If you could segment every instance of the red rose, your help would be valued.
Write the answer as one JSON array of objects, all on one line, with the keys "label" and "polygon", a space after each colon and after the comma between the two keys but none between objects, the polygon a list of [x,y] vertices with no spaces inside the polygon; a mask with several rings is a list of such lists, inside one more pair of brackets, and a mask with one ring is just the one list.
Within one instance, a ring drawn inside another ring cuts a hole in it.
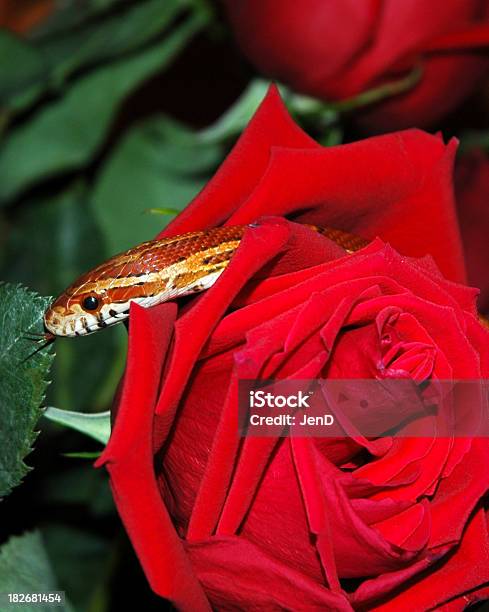
[{"label": "red rose", "polygon": [[485,313],[489,312],[489,252],[487,245],[489,230],[489,159],[481,152],[475,152],[461,158],[457,164],[456,181],[458,210],[467,266],[469,283],[481,289],[479,301],[479,310]]},{"label": "red rose", "polygon": [[488,68],[489,22],[489,2],[485,0],[379,0],[354,1],[348,0],[223,0],[231,23],[241,47],[252,62],[264,73],[282,81],[298,91],[326,100],[336,100],[352,97],[383,84],[399,80],[417,66],[422,67],[422,79],[410,91],[377,105],[362,117],[362,121],[371,130],[385,130],[416,126],[428,126],[452,110],[473,91]]},{"label": "red rose", "polygon": [[[470,438],[329,439],[325,438],[238,438],[237,431],[236,388],[239,378],[350,378],[475,379],[489,375],[489,335],[478,322],[474,303],[475,291],[452,281],[465,277],[451,182],[454,145],[419,131],[407,131],[328,149],[318,146],[293,123],[273,88],[231,153],[207,187],[165,231],[165,236],[215,225],[248,223],[262,216],[247,232],[228,269],[214,286],[181,310],[172,302],[148,310],[132,307],[128,359],[113,435],[99,463],[107,465],[117,506],[152,588],[184,610],[278,610],[425,609],[461,599],[464,604],[481,596],[481,586],[489,581],[489,541],[483,498],[489,486],[489,442]],[[373,239],[378,233],[402,253],[378,239],[354,255],[292,220],[339,227]]]}]

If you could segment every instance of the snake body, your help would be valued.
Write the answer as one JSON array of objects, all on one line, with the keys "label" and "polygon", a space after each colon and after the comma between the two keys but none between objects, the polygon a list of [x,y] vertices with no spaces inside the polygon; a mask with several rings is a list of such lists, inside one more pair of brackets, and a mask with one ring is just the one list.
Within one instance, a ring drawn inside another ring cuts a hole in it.
[{"label": "snake body", "polygon": [[[109,259],[80,277],[61,294],[47,309],[44,316],[47,340],[60,336],[77,336],[86,335],[125,320],[128,316],[131,301],[147,308],[182,296],[204,291],[213,285],[228,265],[239,246],[247,225],[219,227],[145,242]],[[325,236],[344,249],[346,253],[351,253],[368,244],[368,240],[340,230],[307,225],[310,229]]]}]

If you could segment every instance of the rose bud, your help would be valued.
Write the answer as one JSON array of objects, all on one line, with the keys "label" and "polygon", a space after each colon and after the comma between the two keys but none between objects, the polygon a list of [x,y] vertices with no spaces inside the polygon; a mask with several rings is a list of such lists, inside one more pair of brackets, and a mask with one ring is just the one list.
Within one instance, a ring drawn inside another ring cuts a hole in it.
[{"label": "rose bud", "polygon": [[359,117],[362,124],[370,131],[384,131],[409,127],[423,127],[431,125],[453,110],[474,91],[489,68],[489,2],[485,0],[436,0],[429,2],[417,0],[350,1],[340,0],[224,0],[228,17],[241,48],[253,64],[261,71],[300,92],[328,101],[334,101],[355,97],[366,91],[402,80],[416,68],[422,69],[419,81],[402,93],[369,108]]},{"label": "rose bud", "polygon": [[[484,499],[489,486],[489,439],[451,436],[387,437],[291,437],[239,438],[236,388],[240,379],[403,379],[419,386],[433,380],[473,380],[489,377],[489,333],[478,321],[474,290],[464,285],[464,261],[453,195],[452,172],[455,144],[414,129],[332,148],[321,147],[294,124],[273,87],[236,145],[208,185],[161,235],[168,236],[224,224],[250,224],[228,268],[210,289],[184,304],[168,303],[149,309],[131,307],[128,358],[112,436],[98,464],[107,466],[117,508],[153,590],[182,610],[424,610],[444,606],[455,611],[484,596],[489,577],[489,538]],[[308,227],[307,223],[342,228],[372,241],[352,255]]]}]

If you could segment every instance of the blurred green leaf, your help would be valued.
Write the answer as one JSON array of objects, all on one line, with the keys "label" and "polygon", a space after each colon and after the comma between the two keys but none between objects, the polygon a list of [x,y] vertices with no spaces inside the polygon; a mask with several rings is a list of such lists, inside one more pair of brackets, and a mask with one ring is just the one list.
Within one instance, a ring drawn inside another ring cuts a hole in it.
[{"label": "blurred green leaf", "polygon": [[5,203],[37,181],[85,165],[101,145],[115,113],[123,99],[145,79],[168,64],[187,42],[205,23],[200,13],[188,17],[165,38],[146,49],[105,66],[78,80],[61,99],[52,102],[41,109],[30,121],[21,124],[10,132],[0,148],[0,202]]},{"label": "blurred green leaf", "polygon": [[26,40],[18,37],[4,28],[0,33],[0,64],[2,68],[2,73],[0,81],[0,103],[4,111],[11,106],[11,100],[16,97],[24,99],[25,95],[24,90],[29,89],[34,93],[41,90],[40,83],[47,79],[48,71],[48,65],[39,50]]},{"label": "blurred green leaf", "polygon": [[73,452],[63,453],[63,456],[68,458],[77,459],[81,459],[94,460],[101,456],[101,452],[81,451],[77,451],[79,452]]},{"label": "blurred green leaf", "polygon": [[153,208],[145,209],[143,212],[150,214],[167,215],[176,215],[180,212],[178,209],[170,207],[164,207],[160,208]]},{"label": "blurred green leaf", "polygon": [[107,473],[103,470],[90,469],[86,464],[78,464],[72,463],[69,470],[53,472],[43,483],[42,489],[39,490],[39,500],[42,504],[61,505],[82,505],[88,508],[89,514],[96,516],[105,516],[115,513],[114,501],[109,487]]},{"label": "blurred green leaf", "polygon": [[[142,241],[153,238],[173,217],[173,210],[180,211],[202,187],[222,158],[223,148],[217,144],[200,142],[195,133],[169,118],[160,116],[137,125],[126,135],[102,169],[95,186],[92,200],[95,215],[103,231],[111,254],[124,250]],[[161,209],[162,215],[147,214],[148,209]]]},{"label": "blurred green leaf", "polygon": [[132,5],[120,7],[117,11],[97,21],[90,21],[82,27],[65,31],[56,36],[39,41],[39,47],[48,64],[52,66],[52,78],[55,83],[60,83],[76,70],[82,67],[86,68],[94,64],[111,59],[137,49],[163,31],[186,6],[181,0],[149,0]]},{"label": "blurred green leaf", "polygon": [[[20,281],[43,294],[58,295],[81,274],[97,265],[106,258],[107,252],[103,238],[89,205],[89,194],[84,184],[78,181],[58,196],[33,200],[10,215],[10,227],[0,275],[6,279]],[[54,364],[53,383],[48,390],[48,401],[75,410],[105,408],[114,391],[122,370],[125,350],[125,329],[111,329],[103,333],[75,339],[56,339],[57,357]]]},{"label": "blurred green leaf", "polygon": [[343,141],[343,128],[338,124],[330,126],[318,139],[318,142],[323,146],[327,147],[340,145]]},{"label": "blurred green leaf", "polygon": [[106,580],[112,559],[109,541],[87,531],[61,525],[52,525],[42,529],[42,534],[45,546],[61,589],[65,590],[70,600],[75,605],[78,612],[89,611],[95,600],[100,598],[100,591],[107,588]]},{"label": "blurred green leaf", "polygon": [[225,113],[212,125],[198,133],[198,139],[203,142],[208,143],[219,143],[231,138],[235,137],[243,131],[265,96],[271,84],[270,81],[259,79],[253,79],[246,89],[226,113]]},{"label": "blurred green leaf", "polygon": [[61,31],[64,31],[82,26],[88,20],[97,19],[110,11],[122,9],[128,0],[82,0],[64,0],[56,2],[56,9],[49,16],[49,17],[36,27],[34,31],[29,32],[29,36],[35,40],[40,37],[51,36],[55,35]]},{"label": "blurred green leaf", "polygon": [[[16,592],[33,593],[59,590],[56,579],[39,532],[35,531],[16,537],[12,537],[0,549],[0,593]],[[3,612],[50,612],[73,611],[71,605],[67,602],[65,606],[49,604],[26,604],[22,605],[16,604],[1,607]]]},{"label": "blurred green leaf", "polygon": [[29,469],[24,462],[24,458],[31,452],[33,443],[37,435],[33,430],[41,413],[40,405],[43,400],[47,385],[46,379],[53,357],[44,350],[25,360],[36,349],[36,343],[24,338],[25,333],[43,333],[42,319],[43,314],[50,300],[39,296],[22,287],[1,283],[0,288],[0,445],[0,497],[8,494],[12,488],[18,485]]},{"label": "blurred green leaf", "polygon": [[47,398],[49,402],[53,401],[70,409],[96,410],[107,407],[111,401],[124,369],[127,333],[123,325],[117,325],[101,333],[96,333],[80,338],[57,338],[56,359],[54,366],[52,392],[50,388]]},{"label": "blurred green leaf", "polygon": [[100,413],[90,414],[64,410],[53,407],[48,407],[43,414],[44,417],[52,421],[80,432],[104,444],[106,444],[110,436],[111,429],[110,418],[110,411]]},{"label": "blurred green leaf", "polygon": [[460,142],[457,154],[465,154],[473,150],[479,150],[481,149],[487,152],[489,151],[489,130],[467,130],[458,136]]},{"label": "blurred green leaf", "polygon": [[44,294],[57,295],[69,285],[77,276],[98,264],[106,257],[106,249],[102,235],[93,216],[89,204],[90,195],[82,181],[78,181],[59,194],[29,201],[9,216],[9,228],[4,256],[7,263],[1,267],[2,277],[9,281],[18,280]]}]

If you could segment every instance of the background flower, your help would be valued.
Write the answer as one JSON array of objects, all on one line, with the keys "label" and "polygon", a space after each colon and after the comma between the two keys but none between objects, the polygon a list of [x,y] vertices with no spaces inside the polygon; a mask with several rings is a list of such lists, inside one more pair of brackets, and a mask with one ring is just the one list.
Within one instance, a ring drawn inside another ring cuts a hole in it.
[{"label": "background flower", "polygon": [[[172,303],[148,311],[132,309],[128,361],[113,435],[98,465],[107,464],[117,505],[153,589],[183,609],[207,609],[206,599],[219,610],[227,607],[279,609],[324,608],[346,610],[366,605],[396,609],[413,605],[426,609],[463,595],[474,599],[489,577],[471,560],[489,558],[489,540],[482,498],[489,485],[488,477],[473,468],[489,460],[489,446],[485,440],[416,437],[391,440],[249,438],[241,442],[237,434],[237,383],[240,378],[410,378],[418,383],[430,379],[475,379],[489,375],[488,332],[478,323],[473,290],[444,279],[431,257],[413,259],[405,255],[431,255],[451,279],[463,278],[463,266],[451,188],[453,145],[418,131],[398,133],[332,149],[321,149],[292,123],[273,88],[231,154],[207,187],[165,231],[164,236],[214,225],[248,223],[269,212],[292,219],[345,228],[371,238],[380,233],[401,250],[402,256],[378,239],[351,257],[333,243],[301,225],[271,216],[249,228],[237,253],[219,282],[180,313]],[[416,209],[423,206],[425,218],[437,216],[439,233],[423,232]],[[392,214],[399,214],[407,221],[400,232]]]},{"label": "background flower", "polygon": [[382,131],[414,126],[418,127],[429,126],[446,115],[477,88],[488,69],[489,21],[489,5],[486,0],[438,0],[428,3],[420,0],[348,2],[341,0],[308,0],[299,3],[294,0],[224,0],[226,10],[240,46],[258,69],[301,92],[326,100],[339,100],[356,96],[367,90],[398,80],[418,66],[422,69],[421,80],[409,90],[372,108],[360,119],[367,129]]}]

